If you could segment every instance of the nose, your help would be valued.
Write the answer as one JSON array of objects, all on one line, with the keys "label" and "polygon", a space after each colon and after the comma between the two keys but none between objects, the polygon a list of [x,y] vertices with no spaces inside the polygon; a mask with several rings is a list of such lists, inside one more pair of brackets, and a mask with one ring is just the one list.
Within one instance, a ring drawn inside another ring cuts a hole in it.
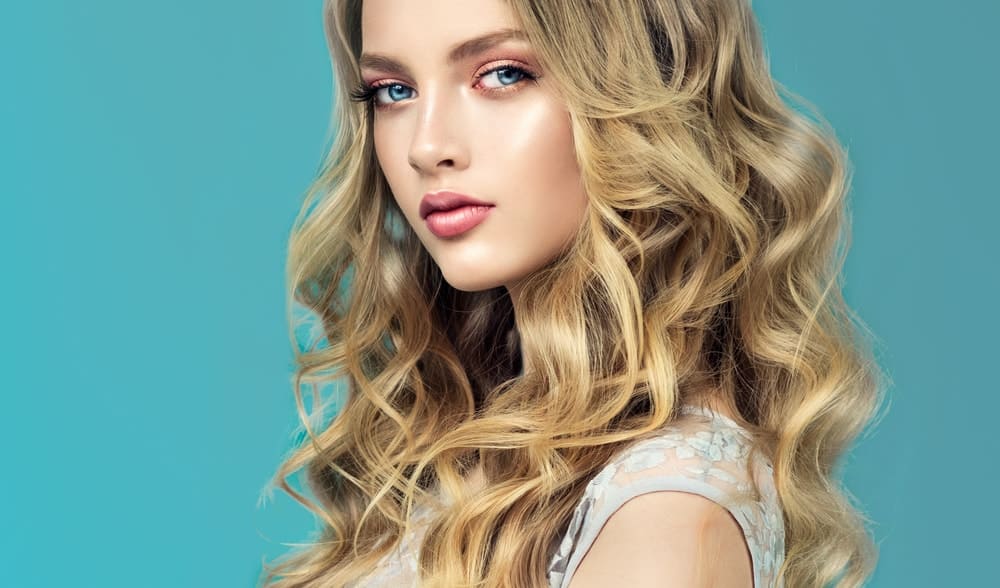
[{"label": "nose", "polygon": [[418,109],[418,119],[410,145],[408,156],[410,166],[420,174],[432,175],[444,169],[462,169],[468,166],[468,150],[460,129],[468,129],[461,116],[461,109],[456,97],[451,97],[441,90],[427,90]]}]

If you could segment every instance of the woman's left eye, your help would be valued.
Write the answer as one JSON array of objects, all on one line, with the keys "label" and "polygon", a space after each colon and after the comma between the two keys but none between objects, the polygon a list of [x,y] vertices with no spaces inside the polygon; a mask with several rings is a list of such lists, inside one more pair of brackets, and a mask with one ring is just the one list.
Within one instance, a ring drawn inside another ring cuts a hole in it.
[{"label": "woman's left eye", "polygon": [[[501,87],[505,87],[513,84],[523,79],[535,79],[532,75],[525,70],[515,66],[505,65],[489,70],[482,75],[479,79],[485,79],[495,75],[495,79],[499,80]],[[509,84],[504,81],[509,79]]]}]

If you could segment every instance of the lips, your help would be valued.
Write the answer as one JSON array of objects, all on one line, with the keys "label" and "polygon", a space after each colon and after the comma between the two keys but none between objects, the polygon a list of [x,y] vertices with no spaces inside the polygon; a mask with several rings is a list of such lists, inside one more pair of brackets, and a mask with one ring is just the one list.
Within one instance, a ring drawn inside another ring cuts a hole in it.
[{"label": "lips", "polygon": [[446,238],[457,237],[477,226],[487,219],[493,208],[489,205],[467,205],[449,210],[441,210],[430,213],[425,220],[428,228],[434,235],[440,238]]},{"label": "lips", "polygon": [[424,195],[420,203],[419,212],[421,219],[426,220],[429,215],[434,212],[451,210],[466,206],[494,206],[493,203],[486,202],[479,200],[467,195],[451,191],[443,190],[436,192],[429,192]]},{"label": "lips", "polygon": [[419,215],[426,223],[429,230],[436,236],[440,238],[456,237],[470,230],[485,220],[494,207],[493,203],[483,201],[461,193],[448,190],[441,190],[426,193],[419,204]]}]

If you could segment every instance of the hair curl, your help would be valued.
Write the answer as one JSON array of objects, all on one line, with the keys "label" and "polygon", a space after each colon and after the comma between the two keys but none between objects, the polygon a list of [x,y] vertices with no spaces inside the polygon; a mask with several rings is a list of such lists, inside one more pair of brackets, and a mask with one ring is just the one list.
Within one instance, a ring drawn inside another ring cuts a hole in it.
[{"label": "hair curl", "polygon": [[[583,226],[565,252],[523,282],[516,317],[505,288],[466,293],[450,287],[399,211],[373,153],[371,108],[348,101],[347,90],[360,81],[361,0],[326,0],[323,13],[337,81],[334,143],[295,223],[288,254],[289,308],[302,303],[319,317],[328,346],[298,352],[294,390],[308,440],[280,466],[274,481],[324,521],[321,538],[266,570],[265,584],[276,586],[341,586],[368,573],[403,538],[413,507],[438,488],[454,505],[433,521],[419,554],[424,586],[544,586],[546,564],[588,482],[617,450],[672,421],[679,403],[714,397],[745,420],[760,449],[771,459],[784,515],[787,552],[780,573],[787,586],[860,586],[873,569],[877,550],[864,528],[866,520],[835,480],[834,466],[879,408],[883,376],[862,336],[868,330],[842,299],[840,276],[849,241],[846,195],[849,180],[845,154],[821,116],[808,117],[785,104],[768,70],[757,23],[747,0],[508,0],[540,62],[567,104],[589,206]],[[347,402],[333,421],[315,431],[301,392],[303,382],[347,382]],[[488,486],[473,496],[465,489],[463,475],[480,465]],[[314,503],[286,482],[305,467]]]}]

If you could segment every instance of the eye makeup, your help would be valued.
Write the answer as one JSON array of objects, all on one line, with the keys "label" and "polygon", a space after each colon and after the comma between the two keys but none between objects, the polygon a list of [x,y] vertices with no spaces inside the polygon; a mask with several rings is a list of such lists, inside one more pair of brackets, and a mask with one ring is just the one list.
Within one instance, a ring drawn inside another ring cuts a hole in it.
[{"label": "eye makeup", "polygon": [[[489,95],[497,95],[516,91],[521,82],[535,82],[539,77],[528,69],[510,62],[505,62],[492,67],[475,76],[476,83],[493,74],[508,74],[514,74],[519,78],[510,84],[493,88],[485,87],[484,92]],[[361,81],[349,94],[351,101],[369,103],[375,108],[380,110],[393,108],[399,101],[380,102],[377,98],[379,91],[383,89],[398,88],[413,89],[405,84],[389,80],[382,80],[371,83]]]}]

